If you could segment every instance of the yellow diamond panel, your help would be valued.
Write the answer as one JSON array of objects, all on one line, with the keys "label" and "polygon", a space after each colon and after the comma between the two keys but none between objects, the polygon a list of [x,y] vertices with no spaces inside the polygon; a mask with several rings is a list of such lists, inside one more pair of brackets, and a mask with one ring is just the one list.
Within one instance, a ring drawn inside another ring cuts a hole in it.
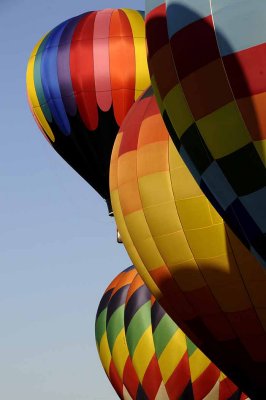
[{"label": "yellow diamond panel", "polygon": [[220,158],[237,150],[249,143],[251,139],[248,131],[245,125],[236,103],[232,102],[197,121],[197,125],[204,140],[205,141],[210,152],[215,159]]},{"label": "yellow diamond panel", "polygon": [[175,130],[175,132],[179,139],[187,129],[194,123],[194,119],[189,108],[181,86],[179,83],[178,85],[174,86],[173,89],[168,92],[163,101],[164,106],[167,111],[168,116]]}]

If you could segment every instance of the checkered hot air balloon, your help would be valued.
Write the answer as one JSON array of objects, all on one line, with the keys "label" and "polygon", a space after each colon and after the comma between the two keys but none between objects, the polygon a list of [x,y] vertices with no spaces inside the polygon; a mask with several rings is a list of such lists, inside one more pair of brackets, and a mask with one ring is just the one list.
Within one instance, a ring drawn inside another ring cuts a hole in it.
[{"label": "checkered hot air balloon", "polygon": [[126,9],[105,9],[105,10],[89,12],[65,21],[52,30],[37,43],[29,59],[27,71],[27,90],[30,108],[37,123],[44,134],[55,150],[109,203],[110,199],[108,184],[109,165],[111,152],[114,140],[119,127],[124,117],[133,103],[149,84],[149,76],[146,55],[145,30],[142,12]]},{"label": "checkered hot air balloon", "polygon": [[135,103],[124,120],[116,139],[112,155],[110,173],[110,189],[114,214],[123,242],[130,257],[144,281],[159,302],[177,324],[201,349],[218,366],[253,399],[266,399],[266,290],[266,275],[264,269],[224,222],[203,193],[179,155],[165,127],[151,88]]},{"label": "checkered hot air balloon", "polygon": [[134,267],[130,267],[118,275],[106,290],[100,303],[96,319],[96,338],[99,354],[105,370],[118,395],[122,399],[145,400],[176,400],[180,399],[195,400],[235,400],[248,398],[237,389],[237,388],[184,334],[165,312],[151,294]]},{"label": "checkered hot air balloon", "polygon": [[146,29],[150,70],[153,85],[165,123],[178,150],[201,188],[216,209],[242,242],[254,254],[264,267],[266,266],[266,131],[266,2],[259,0],[146,0]]}]

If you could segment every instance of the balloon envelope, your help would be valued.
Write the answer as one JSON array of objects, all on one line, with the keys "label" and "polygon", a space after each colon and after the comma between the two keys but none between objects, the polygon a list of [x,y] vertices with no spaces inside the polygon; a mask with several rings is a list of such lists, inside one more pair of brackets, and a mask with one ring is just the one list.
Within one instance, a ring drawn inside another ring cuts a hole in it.
[{"label": "balloon envelope", "polygon": [[149,63],[153,86],[167,127],[176,146],[197,182],[216,209],[242,242],[258,259],[266,267],[266,115],[265,111],[266,97],[266,3],[259,0],[220,1],[198,0],[168,0],[162,1],[146,0],[146,30],[149,55]]},{"label": "balloon envelope", "polygon": [[[245,395],[239,391],[235,385],[190,341],[165,312],[155,300],[134,267],[130,267],[117,276],[106,290],[100,303],[96,319],[96,338],[99,354],[106,373],[121,399],[174,400],[184,398],[188,400],[235,399],[246,399]],[[120,380],[117,386],[117,375]]]},{"label": "balloon envelope", "polygon": [[117,136],[112,155],[110,173],[110,189],[114,214],[123,242],[130,257],[147,286],[170,316],[201,350],[252,398],[266,398],[266,291],[266,274],[257,261],[226,225],[200,189],[182,160],[168,134],[151,90],[149,90],[133,106],[126,117]]},{"label": "balloon envelope", "polygon": [[29,103],[34,117],[45,136],[57,152],[104,198],[109,201],[108,179],[110,158],[113,143],[119,127],[128,110],[141,93],[149,84],[149,76],[146,58],[145,29],[142,12],[126,9],[105,9],[107,10],[89,12],[63,22],[42,38],[35,47],[29,59],[27,71],[27,88]]}]

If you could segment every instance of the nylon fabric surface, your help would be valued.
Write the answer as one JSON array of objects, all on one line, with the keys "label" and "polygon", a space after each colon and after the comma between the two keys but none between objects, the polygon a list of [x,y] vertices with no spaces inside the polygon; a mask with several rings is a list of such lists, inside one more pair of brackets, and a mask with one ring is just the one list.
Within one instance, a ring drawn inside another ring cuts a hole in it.
[{"label": "nylon fabric surface", "polygon": [[157,105],[153,92],[150,88],[133,106],[122,124],[113,149],[110,172],[110,189],[113,209],[118,228],[127,251],[142,278],[159,302],[172,318],[199,348],[251,397],[258,398],[265,398],[266,350],[266,298],[265,294],[266,276],[264,269],[224,222],[198,186],[176,149],[167,131]]}]

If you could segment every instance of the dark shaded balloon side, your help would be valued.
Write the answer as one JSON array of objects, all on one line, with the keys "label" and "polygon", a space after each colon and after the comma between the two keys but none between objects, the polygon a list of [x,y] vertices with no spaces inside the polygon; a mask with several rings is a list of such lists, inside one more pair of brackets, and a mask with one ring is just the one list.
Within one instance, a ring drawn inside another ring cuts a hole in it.
[{"label": "dark shaded balloon side", "polygon": [[171,141],[162,119],[154,97],[149,89],[133,106],[122,125],[115,143],[111,163],[110,187],[113,208],[118,228],[128,253],[145,282],[159,302],[171,317],[208,357],[213,361],[245,391],[265,397],[266,352],[265,317],[266,298],[265,293],[266,276],[263,269],[255,258],[224,223],[222,219],[207,200],[187,169]]},{"label": "dark shaded balloon side", "polygon": [[[206,398],[211,395],[220,400],[243,400],[247,398],[219,369],[204,356],[190,340],[186,337],[155,300],[133,266],[118,275],[108,287],[103,295],[97,312],[95,329],[97,346],[102,363],[111,382],[121,398],[127,398],[125,388],[133,400],[153,400],[157,398],[170,400],[185,399],[189,400]],[[115,366],[120,372],[120,389],[118,392],[117,381],[109,372]],[[145,372],[143,376],[143,368],[145,368]]]},{"label": "dark shaded balloon side", "polygon": [[[263,115],[255,107],[254,96],[260,96],[265,90],[263,75],[265,71],[265,43],[236,53],[217,25],[214,26],[213,17],[206,2],[205,10],[202,2],[203,15],[197,14],[192,8],[173,2],[151,2],[147,0],[148,12],[146,23],[146,29],[149,54],[149,65],[156,94],[165,123],[178,150],[203,191],[223,218],[246,246],[264,265],[266,257],[266,174],[263,159],[263,143],[265,133],[261,127]],[[262,98],[260,108],[264,104]]]}]

